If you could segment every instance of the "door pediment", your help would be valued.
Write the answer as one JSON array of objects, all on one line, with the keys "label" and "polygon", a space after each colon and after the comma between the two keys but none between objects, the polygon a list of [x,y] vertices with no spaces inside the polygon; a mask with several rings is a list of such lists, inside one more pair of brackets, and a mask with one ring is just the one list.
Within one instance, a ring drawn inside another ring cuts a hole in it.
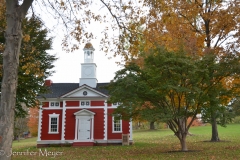
[{"label": "door pediment", "polygon": [[74,113],[75,116],[91,116],[95,115],[95,113],[90,111],[86,109],[83,109],[79,111]]}]

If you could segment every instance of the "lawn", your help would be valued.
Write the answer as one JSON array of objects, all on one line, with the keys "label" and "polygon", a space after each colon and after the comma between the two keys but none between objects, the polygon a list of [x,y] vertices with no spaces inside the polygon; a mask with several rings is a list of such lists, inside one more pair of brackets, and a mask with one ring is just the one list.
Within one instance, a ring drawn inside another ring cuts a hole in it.
[{"label": "lawn", "polygon": [[[225,128],[219,126],[219,131],[220,139],[224,141],[220,142],[203,142],[211,139],[211,126],[193,127],[190,130],[190,132],[195,135],[187,137],[187,141],[188,149],[192,151],[188,152],[174,152],[180,150],[179,140],[175,137],[171,131],[167,129],[163,130],[157,130],[153,131],[143,130],[134,131],[134,145],[128,146],[117,146],[95,147],[81,147],[77,148],[69,147],[59,147],[41,148],[41,150],[36,148],[36,138],[29,139],[18,142],[13,142],[13,151],[19,154],[19,153],[24,152],[29,155],[17,155],[13,156],[13,160],[20,160],[29,159],[38,160],[53,159],[53,157],[63,160],[82,160],[86,159],[95,160],[93,159],[101,160],[112,159],[116,160],[121,159],[129,159],[146,160],[157,159],[164,160],[168,159],[172,160],[177,159],[183,160],[184,159],[192,160],[190,159],[199,160],[221,160],[223,159],[236,160],[240,159],[240,124],[236,124],[232,125],[229,125]],[[45,156],[45,151],[52,154],[58,154]],[[30,155],[30,151],[34,155]]]}]

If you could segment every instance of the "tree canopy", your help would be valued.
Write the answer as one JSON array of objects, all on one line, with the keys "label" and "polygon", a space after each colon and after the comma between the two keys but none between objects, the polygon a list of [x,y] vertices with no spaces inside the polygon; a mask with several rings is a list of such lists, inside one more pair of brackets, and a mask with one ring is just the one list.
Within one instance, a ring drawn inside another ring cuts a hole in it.
[{"label": "tree canopy", "polygon": [[[28,107],[33,107],[37,106],[38,102],[36,98],[39,93],[43,93],[47,91],[47,89],[44,85],[45,79],[50,76],[51,76],[54,71],[52,70],[54,66],[53,63],[56,59],[55,55],[51,55],[47,52],[51,49],[52,42],[52,38],[49,38],[47,29],[44,29],[42,23],[39,18],[35,17],[31,17],[33,18],[28,18],[24,19],[23,24],[23,33],[24,37],[21,46],[21,50],[19,66],[18,73],[18,82],[16,106],[16,116],[24,116],[27,114],[25,110],[22,109],[22,102]],[[2,80],[2,67],[1,66],[0,72],[0,80]],[[2,54],[0,54],[0,67],[2,64]],[[5,26],[1,26],[2,30]],[[4,44],[4,40],[0,43]],[[4,32],[1,32],[2,37]]]},{"label": "tree canopy", "polygon": [[[210,106],[207,105],[212,99],[211,93],[218,93],[218,101],[215,103],[224,105],[225,100],[225,96],[233,96],[234,92],[233,92],[238,86],[231,86],[231,89],[224,86],[225,85],[222,81],[228,76],[234,76],[239,77],[238,69],[239,63],[239,57],[234,54],[223,56],[217,63],[216,61],[219,57],[215,54],[209,54],[202,57],[200,56],[197,57],[189,56],[183,51],[175,52],[170,52],[161,47],[154,48],[147,53],[143,52],[144,61],[144,65],[140,67],[134,63],[127,64],[124,69],[118,71],[108,87],[111,102],[120,102],[122,103],[116,113],[121,113],[123,118],[133,117],[145,102],[149,102],[153,107],[147,108],[150,110],[154,110],[158,115],[158,119],[166,122],[181,142],[182,150],[188,150],[185,141],[188,131],[197,114],[201,112],[202,108]],[[187,119],[193,117],[188,125],[187,123]],[[219,69],[214,72],[211,70],[216,67]],[[229,67],[226,66],[227,63]]]}]

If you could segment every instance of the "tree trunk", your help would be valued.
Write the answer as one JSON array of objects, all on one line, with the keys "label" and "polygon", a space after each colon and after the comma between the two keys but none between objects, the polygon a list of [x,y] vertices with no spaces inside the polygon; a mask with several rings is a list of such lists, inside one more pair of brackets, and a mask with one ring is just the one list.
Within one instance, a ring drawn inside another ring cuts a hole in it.
[{"label": "tree trunk", "polygon": [[183,136],[181,140],[180,138],[181,147],[181,151],[188,151],[186,143],[186,136]]},{"label": "tree trunk", "polygon": [[[178,121],[177,126],[172,126],[176,124],[174,121],[174,123],[170,122],[168,123],[171,130],[174,131],[175,134],[178,138],[180,142],[181,146],[181,151],[188,151],[188,150],[186,142],[186,138],[188,133],[187,124],[187,120],[184,118],[180,118],[177,120],[175,121]],[[174,129],[177,128],[177,130]]]},{"label": "tree trunk", "polygon": [[178,135],[177,135],[180,141],[181,145],[181,151],[188,151],[186,143],[186,139],[188,132],[187,127],[186,129],[187,124],[186,124],[187,122],[185,118],[179,118],[178,121]]},{"label": "tree trunk", "polygon": [[0,118],[0,150],[6,155],[1,155],[1,160],[6,160],[11,159],[11,156],[7,156],[11,151],[13,137],[14,117],[16,101],[16,95],[18,76],[18,69],[20,49],[22,37],[22,33],[21,22],[23,18],[24,18],[26,14],[28,9],[32,3],[33,0],[24,0],[22,6],[18,6],[18,0],[6,0],[6,14],[7,26],[5,34],[5,49],[3,53],[3,76],[1,86],[1,95]]},{"label": "tree trunk", "polygon": [[155,129],[154,122],[150,122],[150,130],[154,130]]},{"label": "tree trunk", "polygon": [[217,124],[216,119],[214,114],[213,113],[211,119],[212,117],[212,124],[211,122],[212,128],[212,136],[211,141],[215,142],[220,141],[218,134]]}]

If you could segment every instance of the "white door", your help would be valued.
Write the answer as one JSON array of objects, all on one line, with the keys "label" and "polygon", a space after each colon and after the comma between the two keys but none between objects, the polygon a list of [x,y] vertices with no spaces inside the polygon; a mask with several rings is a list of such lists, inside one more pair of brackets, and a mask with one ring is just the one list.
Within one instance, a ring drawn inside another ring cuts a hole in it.
[{"label": "white door", "polygon": [[91,122],[90,124],[91,120],[90,117],[84,117],[84,116],[80,118],[79,121],[79,125],[78,129],[79,127],[78,134],[78,140],[90,140],[90,132],[91,134],[90,130],[90,126]]}]

